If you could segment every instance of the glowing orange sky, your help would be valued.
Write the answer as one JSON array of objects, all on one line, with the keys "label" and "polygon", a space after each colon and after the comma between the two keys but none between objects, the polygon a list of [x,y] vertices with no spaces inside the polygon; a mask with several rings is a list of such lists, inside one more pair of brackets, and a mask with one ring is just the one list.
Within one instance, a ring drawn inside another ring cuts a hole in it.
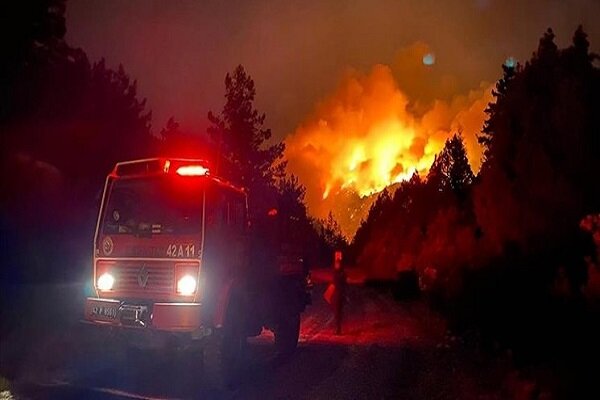
[{"label": "glowing orange sky", "polygon": [[398,51],[420,41],[428,44],[435,53],[435,74],[453,78],[435,80],[436,85],[424,86],[425,80],[410,73],[406,77],[395,75],[403,92],[413,100],[444,99],[477,87],[481,81],[493,82],[501,75],[500,65],[510,55],[521,61],[529,58],[543,32],[549,27],[553,27],[559,47],[568,44],[578,24],[583,23],[593,46],[600,44],[600,2],[589,0],[554,1],[542,0],[460,0],[450,1],[428,0],[281,0],[214,0],[191,1],[147,0],[74,0],[66,2],[67,43],[84,49],[93,62],[104,56],[108,65],[115,67],[122,63],[129,74],[138,81],[139,92],[153,112],[153,128],[157,133],[173,115],[186,131],[204,132],[208,110],[218,110],[223,106],[224,75],[241,63],[256,81],[257,108],[267,115],[266,123],[273,131],[274,139],[281,140],[295,130],[318,101],[331,93],[344,69],[351,67],[367,74],[373,65],[381,63],[395,67]]}]

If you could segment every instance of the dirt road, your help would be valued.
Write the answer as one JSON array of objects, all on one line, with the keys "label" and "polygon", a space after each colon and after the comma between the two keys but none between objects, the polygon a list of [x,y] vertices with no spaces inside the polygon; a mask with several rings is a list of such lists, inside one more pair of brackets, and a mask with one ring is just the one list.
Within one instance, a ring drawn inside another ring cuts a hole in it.
[{"label": "dirt road", "polygon": [[[26,324],[6,337],[2,344],[2,374],[11,380],[10,389],[4,392],[5,398],[25,399],[68,398],[105,399],[176,399],[199,398],[250,399],[500,399],[496,374],[453,339],[446,337],[442,322],[421,302],[397,303],[385,289],[350,286],[348,293],[347,318],[342,336],[334,336],[331,310],[322,299],[323,285],[315,287],[314,302],[303,316],[299,349],[291,359],[282,363],[276,362],[271,344],[272,336],[268,332],[250,341],[250,356],[243,380],[236,389],[223,392],[209,391],[203,384],[197,361],[185,355],[167,356],[153,352],[130,353],[117,343],[93,339],[73,317],[65,326],[44,325],[43,320],[31,326]],[[44,316],[44,306],[52,306],[52,295],[41,300],[39,312]],[[60,299],[73,289],[66,287],[53,294]],[[49,322],[57,310],[51,309],[47,311]],[[76,307],[59,311],[76,313]]]}]

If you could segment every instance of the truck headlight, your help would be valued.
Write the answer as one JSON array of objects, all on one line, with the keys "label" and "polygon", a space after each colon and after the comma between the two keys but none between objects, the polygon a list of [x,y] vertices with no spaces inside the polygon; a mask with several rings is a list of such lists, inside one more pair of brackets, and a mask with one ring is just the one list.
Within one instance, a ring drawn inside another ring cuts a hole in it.
[{"label": "truck headlight", "polygon": [[99,290],[103,291],[107,291],[112,289],[115,281],[114,277],[109,273],[104,273],[98,278],[97,282],[97,286]]},{"label": "truck headlight", "polygon": [[196,278],[190,275],[186,275],[179,279],[177,286],[177,292],[181,294],[186,296],[194,294],[196,290],[197,286]]}]

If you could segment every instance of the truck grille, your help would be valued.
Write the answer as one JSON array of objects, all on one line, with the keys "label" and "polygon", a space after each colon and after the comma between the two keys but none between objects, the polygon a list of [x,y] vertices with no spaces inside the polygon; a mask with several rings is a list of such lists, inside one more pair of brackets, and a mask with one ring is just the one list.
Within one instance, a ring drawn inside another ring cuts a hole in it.
[{"label": "truck grille", "polygon": [[135,292],[139,291],[161,293],[172,293],[174,289],[174,270],[172,265],[162,265],[150,264],[139,262],[123,262],[117,264],[113,269],[115,276],[115,291]]}]

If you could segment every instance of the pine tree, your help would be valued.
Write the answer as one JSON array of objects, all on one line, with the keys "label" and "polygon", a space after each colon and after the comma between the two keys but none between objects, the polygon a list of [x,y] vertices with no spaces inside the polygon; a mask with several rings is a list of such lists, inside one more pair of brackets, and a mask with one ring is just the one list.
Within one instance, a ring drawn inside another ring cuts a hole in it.
[{"label": "pine tree", "polygon": [[488,134],[486,167],[482,169],[476,204],[479,219],[488,238],[493,238],[495,248],[501,248],[505,242],[514,241],[527,248],[533,240],[545,243],[558,243],[577,228],[578,221],[587,213],[597,212],[600,196],[600,185],[596,184],[600,167],[600,133],[597,111],[600,107],[600,71],[594,64],[595,55],[590,53],[586,34],[581,27],[574,32],[572,45],[565,49],[557,49],[552,30],[545,32],[533,57],[511,77],[509,84],[490,110],[484,133]]},{"label": "pine tree", "polygon": [[579,25],[575,32],[572,40],[573,44],[573,48],[574,48],[577,54],[585,55],[586,59],[590,60],[597,57],[589,53],[589,42],[587,38],[588,35],[584,32],[582,25]]},{"label": "pine tree", "polygon": [[[2,60],[0,64],[0,123],[14,116],[30,105],[31,99],[27,96],[31,91],[35,91],[37,82],[29,82],[33,77],[29,74],[34,74],[47,65],[48,61],[61,63],[67,56],[77,58],[77,51],[68,47],[63,39],[66,33],[65,12],[65,0],[28,0],[26,1],[10,1],[0,2],[0,17],[3,21],[0,25],[0,49],[2,49]],[[29,87],[24,97],[19,90],[23,81],[29,83]]]},{"label": "pine tree", "polygon": [[555,61],[558,54],[558,48],[554,41],[555,37],[552,29],[549,27],[542,37],[539,42],[538,49],[534,55],[534,59],[540,60],[544,63],[551,63]]},{"label": "pine tree", "polygon": [[484,166],[486,161],[490,159],[492,153],[490,149],[494,133],[501,129],[502,129],[497,119],[495,120],[490,117],[493,115],[498,116],[502,113],[501,104],[508,91],[510,85],[515,76],[518,65],[509,66],[502,64],[503,76],[496,84],[495,89],[493,89],[492,94],[496,100],[488,105],[485,112],[488,116],[481,133],[478,137],[478,141],[484,148]]},{"label": "pine tree", "polygon": [[279,211],[284,215],[299,220],[308,220],[307,212],[304,200],[306,192],[306,188],[301,184],[296,176],[292,174],[292,175],[285,177],[278,182],[278,187],[280,196],[279,199]]},{"label": "pine tree", "polygon": [[463,140],[461,134],[454,134],[453,137],[447,140],[443,149],[436,157],[433,163],[428,176],[428,183],[435,186],[440,192],[449,189],[457,193],[464,193],[467,188],[473,183],[474,175],[469,164]]},{"label": "pine tree", "polygon": [[214,141],[218,154],[215,167],[217,173],[249,189],[256,196],[267,187],[273,187],[276,179],[282,177],[285,165],[281,160],[283,156],[284,144],[265,145],[271,137],[271,129],[264,128],[265,114],[261,114],[253,107],[256,94],[254,81],[246,72],[243,66],[239,65],[232,74],[227,74],[225,80],[225,97],[226,101],[222,111],[218,116],[209,111],[208,118],[212,124],[208,131],[210,138]]},{"label": "pine tree", "polygon": [[381,225],[381,221],[387,216],[392,204],[392,199],[387,188],[386,187],[377,197],[377,198],[371,206],[367,215],[366,219],[362,220],[352,240],[351,249],[352,253],[357,256],[361,253],[363,249],[373,238],[373,233],[380,231]]},{"label": "pine tree", "polygon": [[322,221],[321,235],[325,242],[334,250],[338,250],[343,248],[346,246],[346,242],[342,234],[341,229],[338,223],[334,217],[331,210],[328,215],[326,220]]}]

